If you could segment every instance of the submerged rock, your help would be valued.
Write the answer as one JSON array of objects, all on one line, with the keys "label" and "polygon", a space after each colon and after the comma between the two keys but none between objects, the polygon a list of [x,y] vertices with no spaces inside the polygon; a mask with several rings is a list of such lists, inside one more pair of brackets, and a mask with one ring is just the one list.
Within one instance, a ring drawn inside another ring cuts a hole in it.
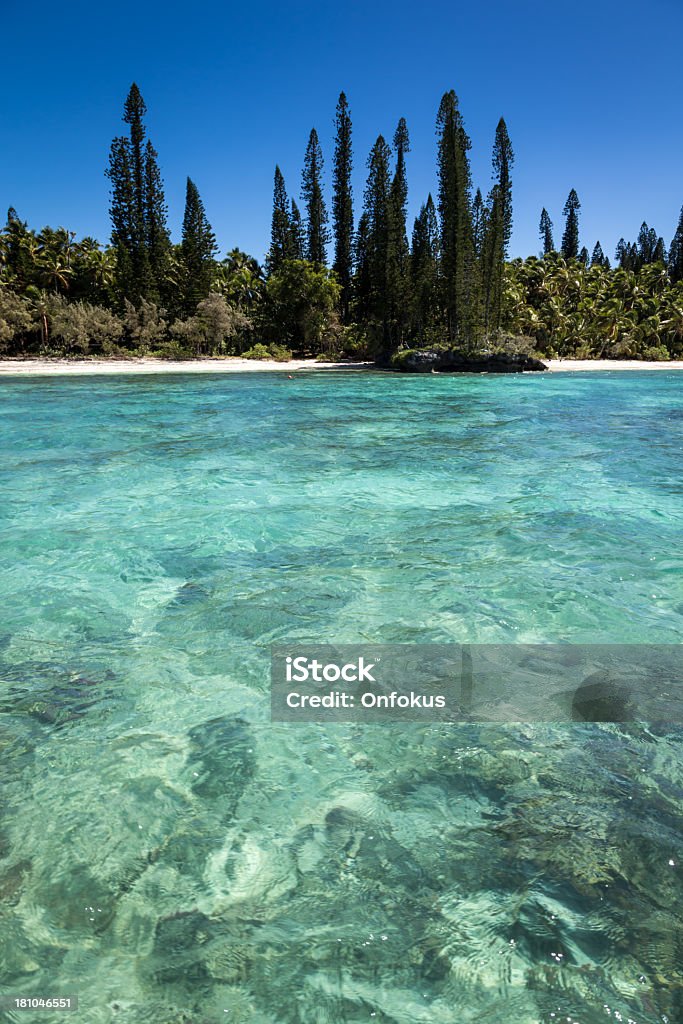
[{"label": "submerged rock", "polygon": [[153,974],[156,981],[161,984],[185,983],[194,986],[207,981],[209,976],[202,953],[205,945],[212,937],[215,927],[205,915],[194,909],[187,911],[182,911],[159,920],[156,926],[152,959]]},{"label": "submerged rock", "polygon": [[31,861],[26,858],[5,868],[0,868],[0,903],[10,906],[16,905],[19,901],[24,888],[25,882],[31,870]]},{"label": "submerged rock", "polygon": [[254,739],[247,723],[240,718],[218,717],[200,724],[189,731],[190,751],[189,765],[192,771],[191,788],[196,795],[207,800],[220,800],[222,813],[232,815],[243,792],[255,772]]},{"label": "submerged rock", "polygon": [[632,697],[631,691],[622,681],[617,679],[608,671],[598,671],[587,677],[576,690],[572,702],[572,719],[576,721],[597,722],[625,722],[635,720],[637,709]]},{"label": "submerged rock", "polygon": [[0,712],[12,715],[26,715],[45,725],[58,726],[80,719],[94,706],[114,699],[114,691],[104,683],[114,679],[113,673],[106,671],[100,678],[74,674],[66,675],[61,671],[41,666],[38,672],[39,676],[47,675],[49,681],[35,690],[23,683],[24,678],[31,679],[35,672],[32,666],[22,666],[18,673],[23,685],[10,687],[0,705]]}]

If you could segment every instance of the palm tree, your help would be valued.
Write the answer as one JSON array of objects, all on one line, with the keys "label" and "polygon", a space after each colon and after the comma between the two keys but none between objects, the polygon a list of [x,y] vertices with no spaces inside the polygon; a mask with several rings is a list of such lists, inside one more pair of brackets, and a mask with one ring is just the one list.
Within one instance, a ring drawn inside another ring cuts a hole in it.
[{"label": "palm tree", "polygon": [[256,259],[238,249],[233,249],[227,255],[226,259],[217,265],[215,287],[232,305],[241,310],[249,308],[259,302],[263,296],[265,288],[265,283],[263,271]]},{"label": "palm tree", "polygon": [[82,248],[79,254],[79,262],[93,289],[97,292],[107,294],[114,283],[116,267],[116,257],[115,250],[111,248],[104,249],[87,247],[84,252]]},{"label": "palm tree", "polygon": [[39,282],[45,287],[51,287],[54,292],[64,292],[68,291],[71,277],[73,273],[69,266],[64,262],[58,253],[51,251],[41,258],[37,266]]}]

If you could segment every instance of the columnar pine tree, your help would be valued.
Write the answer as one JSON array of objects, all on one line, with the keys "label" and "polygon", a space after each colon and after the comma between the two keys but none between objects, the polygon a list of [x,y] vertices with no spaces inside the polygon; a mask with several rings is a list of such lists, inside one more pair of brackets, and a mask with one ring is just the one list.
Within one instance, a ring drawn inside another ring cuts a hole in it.
[{"label": "columnar pine tree", "polygon": [[214,258],[217,248],[214,234],[206,217],[204,206],[195,183],[188,176],[186,190],[186,198],[180,251],[183,270],[183,311],[188,314],[194,313],[198,303],[207,297],[211,289],[215,268]]},{"label": "columnar pine tree", "polygon": [[514,157],[505,122],[502,117],[497,125],[493,153],[494,185],[489,197],[489,214],[486,234],[483,245],[483,271],[482,275],[484,306],[484,327],[486,335],[499,329],[501,325],[504,265],[512,229],[512,203],[511,170]]},{"label": "columnar pine tree", "polygon": [[329,237],[327,226],[328,219],[323,197],[322,184],[323,157],[316,130],[312,128],[306,150],[301,190],[306,210],[306,242],[305,255],[307,259],[319,266],[326,265],[326,247]]},{"label": "columnar pine tree", "polygon": [[621,238],[616,249],[615,258],[620,268],[625,270],[636,271],[640,268],[640,259],[637,247],[635,243],[627,243]]},{"label": "columnar pine tree", "polygon": [[359,220],[354,239],[354,268],[353,291],[353,316],[358,323],[367,324],[370,313],[370,274],[369,251],[370,238],[369,214],[364,211]]},{"label": "columnar pine tree", "polygon": [[144,155],[143,148],[146,131],[143,119],[146,112],[146,106],[137,86],[134,82],[124,104],[124,122],[129,125],[131,166],[133,178],[133,211],[134,217],[133,226],[137,257],[146,262],[148,258],[146,244],[145,215],[144,165]]},{"label": "columnar pine tree", "polygon": [[648,227],[647,223],[643,222],[640,229],[637,242],[638,258],[640,267],[653,263],[666,261],[665,243],[662,237],[657,236],[655,229]]},{"label": "columnar pine tree", "polygon": [[352,128],[346,95],[341,91],[336,110],[336,135],[333,172],[333,200],[332,205],[334,236],[334,257],[333,268],[341,285],[341,315],[342,323],[348,324],[350,317],[351,290],[353,270],[353,205],[351,179],[352,161],[351,132]]},{"label": "columnar pine tree", "polygon": [[388,315],[387,262],[390,210],[390,184],[389,167],[391,151],[381,134],[375,142],[368,159],[369,172],[364,195],[364,218],[363,230],[368,232],[364,241],[367,282],[367,312],[370,330],[381,356],[387,356],[391,347],[390,328]]},{"label": "columnar pine tree", "polygon": [[546,209],[543,207],[539,227],[539,233],[543,248],[543,257],[554,251],[553,224]]},{"label": "columnar pine tree", "polygon": [[387,294],[386,298],[390,348],[395,349],[402,345],[409,316],[409,292],[410,282],[408,270],[409,250],[406,223],[408,190],[405,158],[410,149],[408,129],[405,119],[400,118],[393,140],[396,157],[396,165],[394,177],[390,189],[387,229],[387,259],[386,280]]},{"label": "columnar pine tree", "polygon": [[289,209],[289,205],[284,178],[279,168],[276,164],[274,175],[273,208],[271,226],[271,238],[270,247],[266,259],[266,268],[269,275],[277,273],[285,259],[292,258],[292,226]]},{"label": "columnar pine tree", "polygon": [[592,254],[590,263],[591,267],[596,266],[602,267],[605,266],[606,257],[605,256],[599,240],[595,244]]},{"label": "columnar pine tree", "polygon": [[590,261],[590,255],[588,251],[587,247],[583,246],[579,253],[578,259],[584,266],[588,266]]},{"label": "columnar pine tree", "polygon": [[157,162],[157,153],[149,140],[145,151],[144,201],[146,241],[150,273],[150,290],[149,297],[155,301],[164,301],[169,298],[167,282],[168,281],[171,243],[167,225],[167,210],[161,177]]},{"label": "columnar pine tree", "polygon": [[577,259],[579,255],[579,223],[578,212],[581,207],[576,191],[572,189],[569,194],[563,210],[563,213],[566,218],[566,223],[561,246],[562,255],[567,259]]},{"label": "columnar pine tree", "polygon": [[480,259],[483,253],[484,241],[487,231],[489,211],[483,199],[481,189],[477,188],[472,209],[473,235],[474,251],[477,258]]},{"label": "columnar pine tree", "polygon": [[411,275],[412,315],[411,334],[417,344],[424,344],[432,340],[432,333],[436,323],[438,304],[438,286],[439,231],[436,210],[430,193],[414,223],[410,261]]},{"label": "columnar pine tree", "polygon": [[667,260],[667,255],[663,237],[659,236],[654,249],[652,262],[657,263],[662,263],[666,264]]},{"label": "columnar pine tree", "polygon": [[134,82],[124,104],[124,122],[129,125],[130,140],[129,147],[133,189],[133,202],[131,232],[132,248],[131,255],[134,278],[132,282],[133,291],[138,291],[141,297],[147,298],[151,290],[149,256],[146,239],[144,178],[144,161],[143,146],[146,132],[143,120],[146,110],[146,106],[137,86]]},{"label": "columnar pine tree", "polygon": [[166,226],[166,209],[161,178],[156,161],[157,154],[149,142],[145,145],[144,115],[146,108],[138,87],[134,82],[125,101],[123,120],[129,127],[129,136],[115,138],[112,143],[107,174],[111,184],[112,245],[116,254],[116,275],[119,292],[135,302],[145,299],[158,300],[164,289],[170,243]]},{"label": "columnar pine tree", "polygon": [[671,279],[674,283],[683,280],[683,209],[682,207],[676,232],[670,246],[668,262],[669,272]]},{"label": "columnar pine tree", "polygon": [[455,92],[451,90],[442,97],[437,117],[438,157],[438,208],[440,220],[440,234],[442,299],[445,316],[446,336],[449,342],[470,341],[474,328],[472,321],[472,295],[475,283],[474,243],[470,205],[471,180],[468,155],[471,144],[465,131]]},{"label": "columnar pine tree", "polygon": [[291,201],[290,226],[290,233],[289,258],[298,260],[304,258],[304,245],[305,245],[303,224],[300,211],[293,197]]},{"label": "columnar pine tree", "polygon": [[611,264],[609,259],[602,248],[600,241],[598,240],[595,245],[590,259],[590,267],[600,267],[607,270],[611,269]]},{"label": "columnar pine tree", "polygon": [[667,264],[667,256],[665,244],[663,238],[657,235],[656,231],[643,222],[639,232],[637,242],[633,243],[627,243],[621,237],[616,250],[616,260],[620,268],[636,272],[640,271],[643,267],[655,263]]},{"label": "columnar pine tree", "polygon": [[111,183],[111,198],[110,213],[112,224],[111,244],[116,256],[116,284],[120,295],[132,299],[140,299],[140,273],[143,251],[139,235],[135,225],[135,212],[134,189],[129,141],[122,136],[113,140],[110,151],[109,167],[106,173]]}]

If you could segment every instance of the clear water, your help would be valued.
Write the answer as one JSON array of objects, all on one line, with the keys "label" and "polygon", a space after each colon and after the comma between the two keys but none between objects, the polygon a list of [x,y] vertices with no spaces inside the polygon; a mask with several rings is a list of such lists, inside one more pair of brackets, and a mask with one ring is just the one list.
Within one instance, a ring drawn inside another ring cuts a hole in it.
[{"label": "clear water", "polygon": [[279,641],[681,642],[683,620],[681,563],[683,412],[680,374],[661,372],[422,378],[345,374],[201,376],[9,379],[0,382],[1,463],[0,538],[0,973],[0,991],[31,995],[78,994],[86,1024],[206,1024],[212,1022],[397,1023],[683,1021],[683,734],[679,728],[610,725],[503,727],[270,725],[268,718],[268,646]]}]

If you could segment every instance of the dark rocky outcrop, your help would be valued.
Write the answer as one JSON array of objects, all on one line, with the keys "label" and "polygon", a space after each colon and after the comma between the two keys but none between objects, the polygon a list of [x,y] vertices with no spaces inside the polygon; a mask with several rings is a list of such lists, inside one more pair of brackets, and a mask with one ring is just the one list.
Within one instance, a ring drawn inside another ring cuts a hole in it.
[{"label": "dark rocky outcrop", "polygon": [[397,353],[388,365],[388,368],[403,372],[422,373],[434,372],[508,373],[546,370],[548,366],[540,360],[527,354],[518,354],[499,352],[484,352],[469,356],[455,350],[421,349],[423,350],[408,350]]}]

